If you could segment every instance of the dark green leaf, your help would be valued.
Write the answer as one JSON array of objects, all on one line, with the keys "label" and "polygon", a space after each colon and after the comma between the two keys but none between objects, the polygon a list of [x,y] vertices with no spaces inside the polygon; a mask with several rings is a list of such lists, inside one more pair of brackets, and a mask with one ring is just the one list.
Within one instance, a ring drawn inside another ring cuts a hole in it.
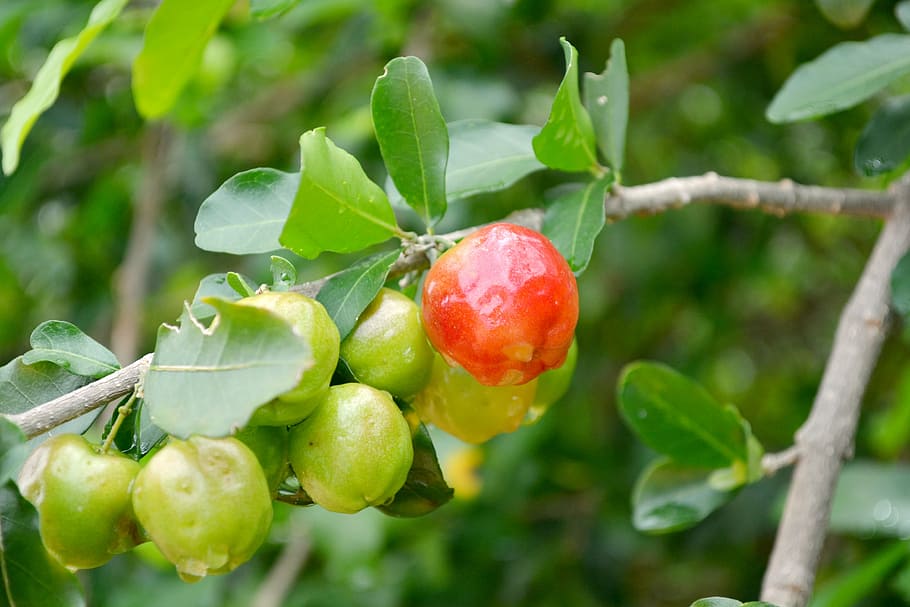
[{"label": "dark green leaf", "polygon": [[21,356],[0,368],[0,413],[7,414],[21,413],[83,386],[89,382],[88,378],[70,373],[58,365],[47,362],[39,362],[27,366]]},{"label": "dark green leaf", "polygon": [[902,562],[906,561],[908,554],[908,546],[906,541],[899,541],[892,544],[826,582],[816,589],[808,607],[853,607],[861,603],[863,599],[882,587],[885,578]]},{"label": "dark green leaf", "polygon": [[865,19],[874,0],[816,0],[816,4],[826,19],[835,25],[843,29],[847,29],[855,27],[861,23]]},{"label": "dark green leaf", "polygon": [[301,179],[290,214],[279,239],[283,245],[304,257],[312,258],[324,251],[355,252],[400,234],[391,205],[382,189],[368,178],[355,158],[334,145],[325,135],[325,128],[319,128],[302,134],[300,141],[302,157]]},{"label": "dark green leaf", "polygon": [[565,171],[590,171],[598,166],[595,149],[595,136],[591,119],[581,102],[578,83],[578,52],[565,38],[561,38],[560,42],[564,50],[566,61],[566,73],[557,91],[548,120],[541,131],[533,140],[533,148],[538,159],[548,167]]},{"label": "dark green leaf", "polygon": [[142,400],[137,400],[134,404],[130,413],[121,426],[115,439],[115,445],[119,451],[137,460],[141,459],[145,455],[166,437],[167,433],[152,422],[149,413],[149,409]]},{"label": "dark green leaf", "polygon": [[603,228],[605,221],[604,203],[606,194],[613,183],[613,177],[611,173],[605,178],[592,181],[580,187],[574,188],[559,195],[547,205],[542,231],[553,243],[566,259],[575,275],[579,275],[586,269],[592,253],[595,240]]},{"label": "dark green leaf", "polygon": [[869,461],[856,461],[846,464],[839,478],[832,507],[830,526],[832,531],[864,536],[907,538],[910,533],[910,466],[902,464],[888,464]]},{"label": "dark green leaf", "polygon": [[681,464],[709,468],[723,468],[738,462],[744,464],[748,461],[747,438],[741,417],[734,408],[719,404],[702,386],[665,365],[649,362],[636,362],[625,367],[619,381],[619,409],[627,423],[648,446]]},{"label": "dark green leaf", "polygon": [[860,42],[846,42],[836,45],[814,60],[799,67],[788,79],[776,95],[767,111],[767,118],[774,123],[790,122],[826,115],[855,105],[868,98],[896,79],[910,72],[910,35],[885,34]]},{"label": "dark green leaf", "polygon": [[3,172],[8,175],[14,172],[18,165],[22,144],[39,116],[46,110],[52,106],[58,96],[61,82],[77,59],[106,26],[117,17],[129,0],[101,0],[93,9],[86,25],[76,36],[59,41],[53,48],[37,73],[28,93],[13,106],[8,119],[0,132],[0,148],[2,148],[2,164]]},{"label": "dark green leaf", "polygon": [[119,369],[120,365],[113,353],[85,334],[77,327],[69,322],[52,320],[41,323],[32,333],[30,339],[32,350],[23,355],[23,362],[28,365],[41,361],[51,362],[74,374],[98,379]]},{"label": "dark green leaf", "polygon": [[16,448],[25,443],[26,437],[18,426],[4,417],[0,416],[0,483],[5,483],[8,479],[12,478],[16,475],[21,463],[18,458],[12,453]]},{"label": "dark green leaf", "polygon": [[80,607],[86,604],[77,578],[50,556],[44,548],[39,534],[38,515],[34,507],[22,497],[12,480],[0,485],[0,569],[5,588],[3,604],[18,607]]},{"label": "dark green leaf", "polygon": [[719,597],[710,597],[708,598],[700,599],[694,602],[690,607],[742,607],[742,602],[734,599]]},{"label": "dark green leaf", "polygon": [[906,30],[910,31],[910,0],[903,0],[894,7],[896,17],[903,27]]},{"label": "dark green leaf", "polygon": [[871,176],[892,172],[906,163],[910,154],[910,95],[889,100],[878,109],[864,129],[856,145],[854,159],[855,168],[864,175]]},{"label": "dark green leaf", "polygon": [[297,280],[297,272],[295,266],[288,260],[280,256],[270,256],[270,267],[273,279],[272,284],[272,290],[285,291],[296,284]]},{"label": "dark green leaf", "polygon": [[289,324],[265,310],[214,299],[207,299],[219,314],[208,329],[203,327],[185,310],[178,327],[163,325],[159,331],[154,357],[144,383],[144,396],[152,422],[172,435],[184,437],[194,434],[214,437],[227,436],[245,425],[256,408],[296,386],[302,373],[313,364],[310,346],[294,332]]},{"label": "dark green leaf", "polygon": [[[228,283],[227,274],[222,273],[208,275],[201,280],[193,299],[190,311],[193,317],[200,321],[207,320],[215,316],[216,312],[214,308],[203,300],[210,297],[231,301],[239,300],[241,296]],[[248,277],[242,276],[243,280],[248,283],[253,282]]]},{"label": "dark green leaf", "polygon": [[386,251],[361,260],[345,270],[331,277],[320,290],[316,298],[326,309],[338,328],[342,339],[350,333],[361,313],[375,297],[385,282],[391,266],[400,256],[400,250]]},{"label": "dark green leaf", "polygon": [[584,94],[585,106],[590,115],[597,140],[597,144],[612,169],[618,173],[623,167],[625,139],[629,107],[629,78],[623,41],[615,38],[611,46],[611,55],[602,74],[586,73],[584,77]]},{"label": "dark green leaf", "polygon": [[399,57],[387,63],[383,75],[376,80],[371,97],[371,110],[376,137],[390,177],[405,200],[430,227],[444,215],[446,208],[446,167],[449,151],[449,142],[446,124],[441,113],[426,66],[418,57]]},{"label": "dark green leaf", "polygon": [[893,395],[890,403],[887,407],[872,413],[868,423],[865,427],[867,434],[867,441],[876,455],[888,459],[895,459],[910,441],[910,364],[904,364],[900,370],[899,380],[893,390]]},{"label": "dark green leaf", "polygon": [[174,104],[183,88],[195,72],[201,60],[203,52],[234,0],[196,0],[189,2],[182,0],[163,0],[152,15],[146,27],[143,46],[133,65],[132,89],[136,106],[140,114],[147,119],[157,118],[168,112]]},{"label": "dark green leaf", "polygon": [[251,254],[268,252],[281,248],[279,237],[292,206],[301,176],[297,173],[287,173],[268,168],[258,168],[239,173],[230,178],[202,203],[195,220],[196,246],[204,250],[237,254]]},{"label": "dark green leaf", "polygon": [[241,298],[250,297],[255,295],[255,290],[243,276],[235,272],[226,272],[226,281],[229,287],[235,291]]},{"label": "dark green leaf", "polygon": [[892,305],[897,312],[906,320],[910,314],[910,252],[901,258],[892,273],[891,278],[891,293]]},{"label": "dark green leaf", "polygon": [[455,491],[447,485],[443,476],[432,440],[424,425],[418,421],[413,413],[414,418],[408,420],[416,430],[412,432],[413,436],[414,460],[404,485],[395,495],[391,502],[377,508],[385,514],[398,517],[416,517],[430,513],[451,500]]},{"label": "dark green leaf", "polygon": [[649,533],[666,533],[686,529],[702,521],[711,513],[732,499],[736,492],[717,490],[709,481],[713,471],[709,469],[689,467],[664,458],[655,462],[640,475],[633,494],[633,524],[637,530]]},{"label": "dark green leaf", "polygon": [[260,20],[264,20],[278,16],[286,12],[298,4],[300,0],[250,0],[250,15],[255,19]]}]

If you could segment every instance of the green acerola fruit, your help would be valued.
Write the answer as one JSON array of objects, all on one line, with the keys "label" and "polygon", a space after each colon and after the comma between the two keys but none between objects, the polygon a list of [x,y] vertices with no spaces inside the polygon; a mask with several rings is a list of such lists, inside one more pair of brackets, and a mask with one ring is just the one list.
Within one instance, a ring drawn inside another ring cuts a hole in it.
[{"label": "green acerola fruit", "polygon": [[434,354],[423,329],[419,308],[411,298],[391,289],[383,288],[363,312],[351,332],[341,343],[340,355],[358,381],[388,392],[401,398],[413,396],[427,382]]},{"label": "green acerola fruit", "polygon": [[131,500],[131,487],[140,469],[137,462],[118,453],[102,454],[80,435],[64,434],[49,439],[36,448],[23,466],[18,481],[22,495],[33,504],[38,512],[41,537],[46,549],[67,568],[74,570],[99,567],[116,555],[130,549],[144,540],[134,515]]},{"label": "green acerola fruit", "polygon": [[570,387],[578,359],[578,350],[577,339],[573,339],[565,361],[562,366],[544,372],[538,378],[537,390],[533,404],[528,413],[525,423],[533,423],[539,420],[553,404],[563,397]]},{"label": "green acerola fruit", "polygon": [[368,507],[388,503],[403,485],[413,460],[413,448],[409,425],[389,394],[364,384],[349,383],[330,387],[326,396],[312,415],[291,429],[289,456],[292,467],[302,487],[316,504],[334,512],[353,513]]},{"label": "green acerola fruit", "polygon": [[252,306],[272,312],[291,324],[294,332],[303,338],[310,347],[314,360],[314,365],[303,373],[296,387],[257,409],[250,421],[251,425],[293,425],[310,414],[329,385],[338,361],[340,341],[338,330],[325,308],[316,300],[295,292],[278,292],[270,291],[239,300],[240,305]]},{"label": "green acerola fruit", "polygon": [[270,490],[273,497],[277,494],[277,490],[283,481],[288,477],[290,470],[288,459],[288,449],[289,437],[287,429],[282,426],[248,426],[234,436],[251,449],[256,456],[263,470]]},{"label": "green acerola fruit", "polygon": [[133,488],[133,507],[138,519],[150,538],[170,562],[174,563],[181,578],[187,581],[195,581],[209,574],[227,573],[250,559],[266,537],[273,514],[268,484],[255,454],[240,441],[234,438],[212,439],[193,435],[187,441],[172,439],[146,463],[137,476]]}]

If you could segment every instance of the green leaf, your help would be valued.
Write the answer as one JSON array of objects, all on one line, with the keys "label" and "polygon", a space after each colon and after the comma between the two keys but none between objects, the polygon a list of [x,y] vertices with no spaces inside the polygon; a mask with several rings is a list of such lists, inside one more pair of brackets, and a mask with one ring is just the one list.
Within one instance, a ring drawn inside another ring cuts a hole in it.
[{"label": "green leaf", "polygon": [[906,541],[900,541],[891,544],[860,563],[821,585],[816,590],[809,603],[809,607],[852,607],[861,603],[864,598],[881,588],[886,577],[902,562],[907,561],[908,549]]},{"label": "green leaf", "polygon": [[292,8],[298,4],[300,0],[250,0],[250,14],[252,18],[259,20],[264,20],[279,16]]},{"label": "green leaf", "polygon": [[896,79],[910,72],[910,35],[885,34],[860,42],[844,42],[833,47],[814,60],[799,67],[788,79],[773,100],[766,113],[768,120],[775,123],[791,122],[821,116],[851,107],[868,98]]},{"label": "green leaf", "polygon": [[597,140],[597,144],[612,169],[618,173],[623,167],[625,140],[629,108],[629,78],[623,41],[615,38],[611,46],[611,55],[602,74],[585,73],[584,78],[584,104],[590,115]]},{"label": "green leaf", "polygon": [[[201,280],[193,299],[190,310],[191,315],[199,321],[205,321],[215,316],[216,309],[204,301],[208,298],[215,298],[230,301],[238,301],[242,296],[229,285],[226,273],[209,274]],[[253,281],[249,278],[241,275],[242,279],[248,283]]]},{"label": "green leaf", "polygon": [[242,298],[254,296],[256,291],[243,276],[235,272],[226,272],[226,278],[227,284]]},{"label": "green leaf", "polygon": [[412,431],[414,454],[414,460],[404,485],[395,495],[390,503],[376,507],[385,514],[398,517],[418,517],[432,512],[452,499],[454,491],[445,481],[432,440],[425,426],[416,419],[416,414],[410,411],[409,422],[417,430]]},{"label": "green leaf", "polygon": [[78,579],[50,556],[44,548],[40,537],[37,510],[23,498],[12,480],[0,485],[0,570],[4,584],[3,604],[18,607],[80,607],[86,605]]},{"label": "green leaf", "polygon": [[30,364],[41,361],[51,362],[62,367],[72,373],[86,377],[99,378],[118,370],[120,366],[114,354],[69,322],[52,320],[41,323],[32,333],[30,339],[32,350],[23,355],[23,363]]},{"label": "green leaf", "polygon": [[201,204],[195,222],[195,245],[204,250],[237,254],[252,254],[269,252],[281,248],[279,241],[280,234],[292,206],[298,187],[300,177],[298,173],[288,173],[268,168],[258,168],[236,174],[222,185]]},{"label": "green leaf", "polygon": [[22,144],[39,116],[53,105],[59,93],[60,84],[74,63],[97,36],[116,17],[129,0],[102,0],[93,8],[86,25],[77,35],[60,41],[55,45],[38,71],[30,89],[13,107],[7,121],[0,132],[0,144],[3,156],[2,168],[6,175],[12,174],[18,166]]},{"label": "green leaf", "polygon": [[0,413],[7,414],[21,413],[83,386],[89,382],[89,378],[71,373],[59,366],[49,362],[37,362],[31,365],[25,364],[22,355],[0,368]]},{"label": "green leaf", "polygon": [[903,318],[906,321],[910,315],[910,253],[906,253],[899,261],[892,273],[891,278],[891,302],[893,307]]},{"label": "green leaf", "polygon": [[910,95],[886,101],[883,106],[878,109],[864,129],[855,147],[854,164],[856,170],[867,176],[873,176],[891,172],[901,167],[910,158]]},{"label": "green leaf", "polygon": [[719,597],[710,597],[706,598],[700,599],[692,603],[690,607],[741,607],[743,604],[739,601],[734,599]]},{"label": "green leaf", "polygon": [[874,1],[875,0],[816,0],[816,4],[820,11],[825,17],[829,21],[838,27],[844,29],[848,29],[858,26],[866,17]]},{"label": "green leaf", "polygon": [[896,458],[910,441],[910,364],[904,364],[899,372],[899,379],[894,389],[889,407],[874,412],[865,427],[867,432],[867,442],[876,455],[888,459]]},{"label": "green leaf", "polygon": [[[143,401],[139,400],[134,405],[130,413],[124,421],[114,440],[115,445],[120,452],[138,461],[163,440],[167,437],[167,433],[153,423],[150,416],[149,409]],[[116,416],[111,418],[112,423]]]},{"label": "green leaf", "polygon": [[26,437],[18,426],[4,417],[0,416],[0,483],[4,483],[8,480],[16,475],[21,463],[13,451],[25,443]]},{"label": "green leaf", "polygon": [[733,407],[720,405],[702,386],[665,365],[649,362],[637,362],[626,366],[619,380],[619,407],[625,421],[648,446],[684,465],[709,468],[723,468],[738,462],[746,463],[748,459],[747,438],[741,417]]},{"label": "green leaf", "polygon": [[603,228],[605,221],[604,201],[607,192],[614,182],[613,175],[608,176],[562,193],[548,204],[545,212],[542,233],[548,237],[567,260],[571,269],[576,275],[580,275],[586,268],[590,260],[595,240]]},{"label": "green leaf", "polygon": [[297,283],[297,271],[294,265],[288,260],[280,256],[270,256],[270,268],[273,278],[272,285],[272,289],[278,291],[287,291]]},{"label": "green leaf", "polygon": [[302,373],[313,364],[310,346],[294,332],[289,324],[267,311],[211,298],[205,301],[216,309],[217,317],[208,328],[203,327],[185,310],[178,327],[163,325],[159,331],[155,353],[144,383],[144,397],[152,422],[170,434],[181,437],[197,434],[213,437],[225,436],[244,426],[256,408],[296,386]]},{"label": "green leaf", "polygon": [[556,93],[548,120],[541,131],[533,140],[533,148],[538,159],[547,166],[554,169],[566,171],[587,171],[597,168],[594,130],[590,117],[581,102],[578,84],[578,51],[564,38],[559,39],[564,50],[566,61],[566,73]]},{"label": "green leaf", "polygon": [[904,29],[910,31],[910,0],[903,0],[895,6],[895,15],[898,20]]},{"label": "green leaf", "polygon": [[137,109],[142,116],[148,119],[158,118],[168,112],[174,104],[183,88],[197,69],[207,44],[235,0],[196,0],[190,3],[183,0],[162,0],[151,17],[146,27],[143,46],[133,65],[132,89]]},{"label": "green leaf", "polygon": [[344,252],[355,252],[400,234],[391,205],[382,189],[368,178],[355,158],[334,145],[325,135],[325,128],[320,128],[303,133],[300,140],[302,159],[301,179],[291,211],[280,237],[281,244],[304,257],[313,258],[325,251]]},{"label": "green leaf", "polygon": [[633,524],[637,530],[648,533],[667,533],[681,530],[694,526],[731,499],[736,492],[718,490],[708,481],[713,470],[682,465],[667,458],[661,458],[648,467],[639,478],[633,493]]},{"label": "green leaf", "polygon": [[342,340],[350,333],[361,313],[375,297],[385,282],[392,264],[398,259],[401,251],[395,250],[377,254],[359,261],[347,269],[332,276],[321,288],[316,298],[326,309],[338,328]]},{"label": "green leaf", "polygon": [[910,466],[903,464],[887,464],[870,461],[856,461],[846,464],[839,478],[832,506],[830,527],[833,532],[853,534],[865,537],[887,537],[906,538],[910,533]]},{"label": "green leaf", "polygon": [[449,151],[449,142],[446,124],[439,107],[426,66],[418,57],[400,57],[392,60],[385,67],[384,73],[376,80],[371,97],[372,118],[379,147],[390,177],[405,200],[419,215],[428,226],[432,226],[444,215],[446,208],[446,167]]}]

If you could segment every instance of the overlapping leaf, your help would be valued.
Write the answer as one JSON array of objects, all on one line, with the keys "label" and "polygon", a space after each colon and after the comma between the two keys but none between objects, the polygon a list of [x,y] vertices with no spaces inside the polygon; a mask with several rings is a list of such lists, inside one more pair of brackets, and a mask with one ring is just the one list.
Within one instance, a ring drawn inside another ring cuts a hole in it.
[{"label": "overlapping leaf", "polygon": [[94,378],[99,378],[117,370],[121,367],[112,352],[85,334],[73,324],[63,321],[52,320],[41,323],[32,333],[30,339],[32,349],[23,355],[23,362],[28,365],[43,361],[51,362],[77,375]]},{"label": "overlapping leaf", "polygon": [[603,228],[605,221],[604,199],[613,182],[612,174],[605,178],[591,181],[581,186],[564,191],[547,205],[542,230],[567,260],[571,269],[578,275],[584,271],[590,260],[595,240]]},{"label": "overlapping leaf", "polygon": [[601,74],[586,73],[584,77],[584,104],[590,115],[599,148],[610,166],[616,172],[620,172],[623,167],[625,140],[629,108],[629,78],[624,45],[622,39],[615,39],[611,46],[611,55],[604,70]]},{"label": "overlapping leaf", "polygon": [[854,159],[855,169],[868,177],[891,172],[901,167],[910,159],[910,95],[890,100],[878,109],[864,129],[856,145]]}]

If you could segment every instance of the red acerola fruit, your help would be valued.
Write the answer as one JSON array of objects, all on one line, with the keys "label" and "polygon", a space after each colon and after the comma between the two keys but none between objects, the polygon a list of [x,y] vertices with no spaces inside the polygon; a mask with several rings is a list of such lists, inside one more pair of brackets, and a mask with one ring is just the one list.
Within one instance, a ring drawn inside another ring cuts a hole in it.
[{"label": "red acerola fruit", "polygon": [[433,346],[452,364],[459,364],[485,386],[525,384],[544,371],[561,366],[572,343],[578,316],[578,295],[575,277],[564,258],[546,237],[532,230],[511,224],[499,223],[489,225],[468,236],[440,257],[427,273],[422,294],[422,313],[426,332]]}]

